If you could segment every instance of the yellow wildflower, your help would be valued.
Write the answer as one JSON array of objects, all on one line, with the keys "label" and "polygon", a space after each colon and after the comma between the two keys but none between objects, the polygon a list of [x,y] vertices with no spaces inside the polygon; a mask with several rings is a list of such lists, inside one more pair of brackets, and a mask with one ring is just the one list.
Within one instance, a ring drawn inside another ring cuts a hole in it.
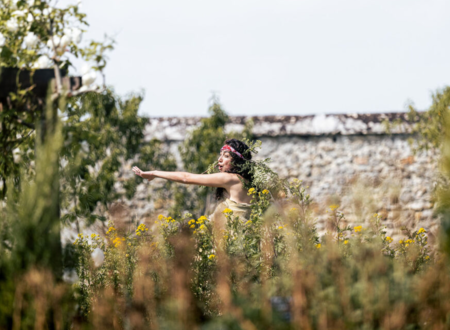
[{"label": "yellow wildflower", "polygon": [[283,226],[279,226],[278,229],[283,229]]},{"label": "yellow wildflower", "polygon": [[321,248],[321,244],[319,243],[320,244],[316,244],[316,248],[319,249]]},{"label": "yellow wildflower", "polygon": [[344,242],[345,245],[349,243],[348,242],[350,241],[346,240]]},{"label": "yellow wildflower", "polygon": [[91,238],[93,239],[97,236],[94,232],[92,235],[91,233]]},{"label": "yellow wildflower", "polygon": [[212,254],[208,256],[208,259],[212,260],[213,259],[216,257],[214,254]]},{"label": "yellow wildflower", "polygon": [[399,240],[399,244],[403,244],[403,240]]},{"label": "yellow wildflower", "polygon": [[203,223],[199,228],[201,230],[207,229],[206,228],[206,227]]},{"label": "yellow wildflower", "polygon": [[388,236],[387,235],[386,240],[389,244],[390,243],[394,240],[390,237]]},{"label": "yellow wildflower", "polygon": [[231,209],[227,208],[223,210],[222,213],[227,214],[232,214],[233,212]]},{"label": "yellow wildflower", "polygon": [[197,220],[201,221],[205,221],[209,219],[207,217],[203,215],[204,216],[202,216]]},{"label": "yellow wildflower", "polygon": [[78,234],[78,236],[79,238],[83,238],[83,234],[79,233],[81,234]]},{"label": "yellow wildflower", "polygon": [[264,195],[269,194],[269,191],[266,189],[264,189],[262,192],[262,194],[266,194]]},{"label": "yellow wildflower", "polygon": [[194,218],[193,220],[192,218],[188,223],[188,225],[194,224],[195,222]]},{"label": "yellow wildflower", "polygon": [[333,204],[328,207],[333,211],[339,207],[339,205],[335,204]]},{"label": "yellow wildflower", "polygon": [[110,227],[107,232],[106,234],[108,234],[112,232],[112,231],[116,231],[116,229],[114,227]]},{"label": "yellow wildflower", "polygon": [[137,232],[136,235],[141,236],[141,232]]},{"label": "yellow wildflower", "polygon": [[249,220],[245,223],[245,225],[252,224],[252,222],[253,221]]},{"label": "yellow wildflower", "polygon": [[405,247],[408,247],[409,245],[410,244],[405,244]]},{"label": "yellow wildflower", "polygon": [[430,256],[426,256],[425,259],[426,260],[430,259]]},{"label": "yellow wildflower", "polygon": [[[114,247],[115,245],[116,249],[122,242],[121,243],[121,238],[117,237],[113,240]],[[123,238],[122,240],[124,240]]]},{"label": "yellow wildflower", "polygon": [[291,208],[290,211],[293,212],[297,211],[297,208]]},{"label": "yellow wildflower", "polygon": [[195,228],[195,225],[193,224],[189,227],[191,228]]},{"label": "yellow wildflower", "polygon": [[255,192],[255,188],[250,188],[248,191],[248,195],[256,193]]},{"label": "yellow wildflower", "polygon": [[129,254],[126,254],[126,257],[129,257]]},{"label": "yellow wildflower", "polygon": [[164,217],[164,216],[160,214],[158,217],[158,218],[160,221],[165,218]]},{"label": "yellow wildflower", "polygon": [[417,233],[419,233],[417,234],[426,233],[426,230],[424,228],[420,228]]},{"label": "yellow wildflower", "polygon": [[144,225],[146,224],[141,224],[137,227],[136,231],[136,235],[139,232],[143,232],[148,231],[148,228]]},{"label": "yellow wildflower", "polygon": [[355,233],[356,232],[360,232],[362,230],[362,226],[357,226],[355,227],[354,228]]}]

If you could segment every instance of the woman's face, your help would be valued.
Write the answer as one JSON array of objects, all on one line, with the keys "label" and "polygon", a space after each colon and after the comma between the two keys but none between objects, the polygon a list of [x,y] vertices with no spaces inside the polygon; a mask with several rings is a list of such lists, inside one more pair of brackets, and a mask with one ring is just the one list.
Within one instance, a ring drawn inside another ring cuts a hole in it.
[{"label": "woman's face", "polygon": [[232,158],[229,151],[221,151],[218,161],[218,165],[220,173],[221,172],[227,172],[231,170],[232,168]]}]

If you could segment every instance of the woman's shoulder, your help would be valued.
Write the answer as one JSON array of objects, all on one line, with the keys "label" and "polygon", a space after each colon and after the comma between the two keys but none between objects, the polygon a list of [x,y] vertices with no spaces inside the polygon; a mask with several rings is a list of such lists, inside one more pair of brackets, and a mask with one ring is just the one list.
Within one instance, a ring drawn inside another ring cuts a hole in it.
[{"label": "woman's shoulder", "polygon": [[236,183],[241,183],[243,182],[248,183],[249,181],[248,179],[244,178],[241,174],[235,173],[226,173],[232,175],[235,180]]},{"label": "woman's shoulder", "polygon": [[228,180],[226,181],[230,181],[230,183],[235,184],[239,183],[243,181],[247,182],[245,181],[247,180],[243,178],[240,174],[227,172],[222,172],[224,173],[219,173],[219,175],[224,175],[222,176]]}]

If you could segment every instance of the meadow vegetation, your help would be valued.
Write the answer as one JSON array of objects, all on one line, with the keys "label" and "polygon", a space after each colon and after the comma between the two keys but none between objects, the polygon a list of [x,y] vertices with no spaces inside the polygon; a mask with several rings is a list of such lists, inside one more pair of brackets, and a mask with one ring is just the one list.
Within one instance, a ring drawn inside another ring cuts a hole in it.
[{"label": "meadow vegetation", "polygon": [[[449,323],[450,286],[449,259],[444,247],[446,240],[442,238],[442,249],[428,247],[426,230],[422,228],[410,233],[407,239],[396,242],[386,235],[378,214],[373,214],[369,226],[342,226],[344,215],[338,205],[329,205],[329,221],[334,227],[324,236],[318,237],[310,207],[311,199],[299,180],[288,182],[281,179],[266,190],[259,187],[250,188],[248,192],[253,198],[252,214],[244,223],[228,209],[223,210],[227,220],[226,228],[219,228],[205,216],[194,217],[189,212],[177,217],[159,215],[153,224],[138,224],[133,230],[121,229],[110,222],[105,234],[80,235],[72,244],[71,264],[65,264],[66,269],[75,268],[78,279],[72,284],[56,279],[44,262],[16,263],[28,252],[33,255],[26,231],[40,229],[40,239],[45,240],[42,218],[36,215],[36,207],[47,198],[36,185],[45,191],[51,184],[52,171],[38,177],[23,186],[18,199],[7,200],[2,211],[12,240],[3,241],[2,255],[2,289],[1,323],[4,328],[72,328],[190,329],[194,328],[215,329],[296,329],[300,328],[321,329],[365,328],[370,329],[447,328]],[[46,156],[36,161],[47,167],[51,154],[57,153],[59,136],[55,136],[39,147]],[[95,249],[104,255],[103,263],[97,263],[92,256]],[[37,246],[42,250],[52,253],[48,246]],[[269,171],[266,176],[275,178]]]},{"label": "meadow vegetation", "polygon": [[[13,92],[2,105],[0,116],[0,294],[0,329],[449,329],[450,322],[450,88],[438,91],[428,112],[422,113],[410,108],[410,116],[423,147],[440,148],[440,172],[436,190],[435,220],[442,222],[438,244],[429,246],[427,228],[417,228],[397,242],[387,235],[379,214],[370,214],[370,219],[358,219],[367,225],[348,226],[345,220],[345,210],[338,205],[327,205],[329,228],[326,234],[318,237],[309,193],[299,180],[286,181],[271,170],[269,160],[254,162],[254,180],[247,193],[253,197],[251,216],[244,222],[225,208],[226,226],[222,227],[210,221],[211,191],[203,188],[187,188],[167,183],[158,194],[171,202],[172,207],[149,223],[135,221],[129,226],[119,226],[108,217],[108,209],[118,198],[131,198],[142,179],[138,177],[121,182],[124,191],[120,194],[115,187],[118,172],[125,163],[131,161],[158,169],[173,170],[178,166],[159,140],[144,142],[144,130],[147,119],[137,115],[142,96],[119,97],[109,88],[86,85],[83,92],[72,94],[60,89],[38,105],[31,89]],[[106,63],[104,51],[112,48],[112,43],[91,42],[83,49],[80,44],[82,30],[87,24],[78,7],[52,8],[47,1],[1,1],[0,32],[1,66],[33,71],[45,67],[65,69],[71,66],[69,52],[93,64],[85,79],[93,84],[92,71],[102,73]],[[213,171],[217,153],[226,137],[224,127],[229,119],[217,100],[213,100],[209,118],[205,118],[179,149],[185,169],[197,173]],[[85,235],[81,231],[75,241],[62,247],[60,229],[71,224],[87,225],[99,221],[107,223],[107,231]],[[249,122],[243,133],[233,136],[247,140],[255,154],[261,144],[253,139]],[[77,273],[74,281],[64,280],[63,274]]]}]

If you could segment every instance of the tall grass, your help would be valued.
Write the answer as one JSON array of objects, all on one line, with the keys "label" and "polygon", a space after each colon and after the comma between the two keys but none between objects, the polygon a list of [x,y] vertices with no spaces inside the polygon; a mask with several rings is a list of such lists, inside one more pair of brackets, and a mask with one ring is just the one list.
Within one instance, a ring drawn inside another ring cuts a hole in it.
[{"label": "tall grass", "polygon": [[[445,328],[449,326],[450,283],[448,264],[443,256],[431,258],[426,240],[427,233],[422,229],[414,233],[410,239],[395,243],[385,235],[378,216],[373,217],[372,227],[337,228],[318,241],[313,224],[308,217],[307,205],[294,204],[303,188],[298,183],[291,185],[291,202],[265,207],[270,196],[260,193],[254,206],[251,221],[243,222],[233,216],[231,212],[225,213],[228,220],[226,229],[218,228],[204,217],[197,219],[176,219],[160,216],[154,231],[141,224],[134,233],[119,232],[114,226],[110,227],[105,238],[80,236],[75,243],[80,254],[78,293],[86,322],[97,327],[175,329],[209,328],[240,329],[366,329]],[[98,269],[92,264],[91,252],[100,246],[106,258]],[[341,215],[335,206],[331,206],[330,218],[336,220]]]},{"label": "tall grass", "polygon": [[[447,253],[432,250],[428,245],[427,232],[422,228],[411,233],[407,239],[396,242],[386,235],[378,215],[372,215],[369,227],[349,227],[341,224],[343,214],[338,205],[329,206],[330,231],[320,239],[317,235],[307,193],[298,180],[290,183],[282,200],[275,200],[269,190],[250,190],[253,200],[252,215],[244,221],[233,215],[232,210],[224,210],[225,228],[205,217],[195,219],[189,214],[176,219],[161,214],[152,224],[140,224],[131,233],[111,222],[106,232],[86,236],[81,234],[71,246],[78,279],[72,284],[61,280],[58,265],[59,222],[57,208],[57,156],[61,143],[59,122],[55,120],[49,134],[39,146],[36,178],[22,184],[20,192],[11,192],[6,204],[2,206],[0,270],[0,328],[9,329],[299,329],[446,329],[450,327],[450,265]],[[104,258],[101,262],[93,258],[93,251]],[[444,237],[441,241],[444,247],[448,244]]]}]

